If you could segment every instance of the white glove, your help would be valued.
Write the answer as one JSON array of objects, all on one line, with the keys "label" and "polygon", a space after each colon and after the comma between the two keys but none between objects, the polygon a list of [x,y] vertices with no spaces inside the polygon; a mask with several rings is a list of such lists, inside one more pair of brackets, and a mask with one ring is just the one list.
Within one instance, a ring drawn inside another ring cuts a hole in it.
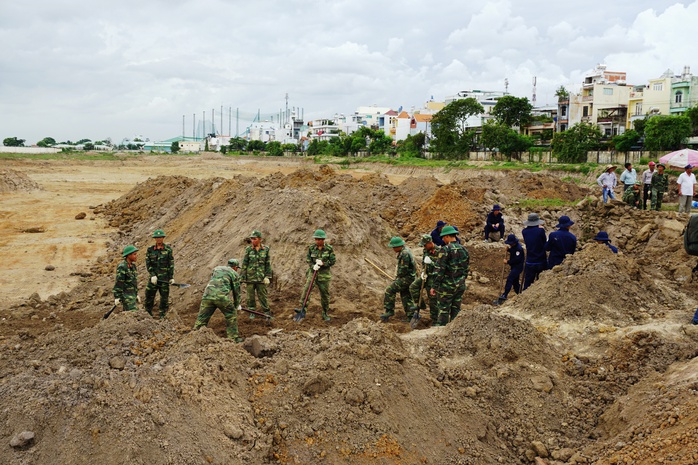
[{"label": "white glove", "polygon": [[323,261],[319,259],[316,260],[316,265],[320,267],[323,266]]},{"label": "white glove", "polygon": [[428,265],[433,263],[433,262],[430,257],[426,256],[428,257],[424,257],[424,260],[423,260],[425,264],[429,264]]},{"label": "white glove", "polygon": [[114,305],[117,306],[121,303],[121,299],[117,298],[114,301]]},{"label": "white glove", "polygon": [[270,281],[268,277],[265,277],[263,281],[263,284],[268,285],[270,284]]},{"label": "white glove", "polygon": [[238,312],[242,310],[241,304],[240,306],[239,304],[236,310],[238,311]]},{"label": "white glove", "polygon": [[320,269],[320,265],[316,264],[313,266],[313,270],[316,271],[318,271]]},{"label": "white glove", "polygon": [[150,278],[150,282],[153,284],[157,284],[158,280],[157,276],[153,276]]},{"label": "white glove", "polygon": [[422,280],[426,280],[427,279],[427,275],[426,272],[422,272],[420,277],[421,277]]},{"label": "white glove", "polygon": [[140,296],[137,295],[137,302],[140,303],[141,303],[141,299]]},{"label": "white glove", "polygon": [[172,285],[173,285],[175,281],[174,279],[170,279],[169,284]]}]

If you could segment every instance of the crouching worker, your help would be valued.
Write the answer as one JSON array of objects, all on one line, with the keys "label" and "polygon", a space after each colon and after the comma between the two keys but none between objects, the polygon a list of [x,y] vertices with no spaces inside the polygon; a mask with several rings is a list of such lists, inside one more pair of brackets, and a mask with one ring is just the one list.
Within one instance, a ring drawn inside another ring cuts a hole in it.
[{"label": "crouching worker", "polygon": [[509,292],[513,289],[517,295],[520,293],[520,276],[523,270],[525,259],[525,253],[519,241],[514,234],[509,234],[505,241],[509,257],[504,259],[504,263],[510,265],[510,271],[507,277],[503,293],[495,303],[500,305],[507,300]]},{"label": "crouching worker", "polygon": [[[238,330],[237,315],[237,311],[241,309],[240,302],[240,278],[237,272],[239,268],[239,263],[237,259],[230,259],[227,266],[218,266],[214,268],[210,280],[205,289],[197,318],[193,329],[196,330],[203,326],[207,326],[210,319],[217,308],[223,313],[226,321],[226,337],[237,342],[242,342],[244,338],[239,337]],[[233,297],[232,302],[229,295],[232,291]]]}]

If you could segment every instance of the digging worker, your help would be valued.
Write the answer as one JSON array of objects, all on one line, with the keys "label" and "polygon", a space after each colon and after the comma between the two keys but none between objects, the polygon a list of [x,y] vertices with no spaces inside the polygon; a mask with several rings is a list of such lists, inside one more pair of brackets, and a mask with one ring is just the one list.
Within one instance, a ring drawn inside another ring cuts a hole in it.
[{"label": "digging worker", "polygon": [[463,294],[466,289],[466,280],[469,270],[469,255],[467,251],[460,243],[456,242],[457,230],[452,226],[445,226],[440,233],[446,244],[441,250],[435,268],[435,276],[433,286],[430,290],[431,296],[436,296],[439,310],[436,326],[444,326],[457,317],[459,313]]},{"label": "digging worker", "polygon": [[636,182],[632,189],[625,190],[622,197],[622,201],[634,208],[641,209],[642,205],[642,201],[641,196],[642,196],[641,185],[641,181],[636,181]]},{"label": "digging worker", "polygon": [[303,308],[305,297],[309,290],[313,276],[316,272],[315,282],[320,293],[322,312],[322,319],[325,321],[330,321],[329,311],[330,301],[330,294],[329,290],[331,278],[331,272],[330,268],[335,264],[336,259],[332,245],[325,244],[326,234],[322,229],[318,229],[312,234],[316,244],[309,246],[306,256],[306,261],[309,267],[306,273],[306,282],[301,297],[301,308]]},{"label": "digging worker", "polygon": [[509,292],[513,289],[517,295],[521,292],[520,280],[520,276],[523,271],[525,258],[525,253],[517,237],[513,234],[509,234],[505,242],[507,247],[508,257],[504,259],[504,263],[510,265],[510,271],[507,277],[503,294],[499,296],[497,304],[500,304],[507,300]]},{"label": "digging worker", "polygon": [[136,263],[138,248],[132,245],[128,245],[123,250],[122,255],[124,259],[117,267],[115,284],[113,288],[113,294],[115,298],[114,305],[122,304],[124,311],[137,311],[137,303],[140,303],[140,298],[137,293],[137,279],[138,275]]},{"label": "digging worker", "polygon": [[172,248],[168,245],[164,244],[165,232],[161,229],[156,229],[152,236],[155,240],[155,245],[148,247],[146,254],[146,268],[150,278],[145,290],[145,309],[152,317],[152,312],[156,295],[159,291],[160,294],[159,311],[159,318],[163,319],[169,308],[169,297],[170,285],[174,283],[174,261]]},{"label": "digging worker", "polygon": [[642,173],[643,193],[642,209],[647,211],[647,200],[651,198],[651,184],[652,178],[655,172],[655,162],[650,161],[648,165],[648,169]]},{"label": "digging worker", "polygon": [[668,174],[664,173],[665,166],[662,162],[657,164],[657,169],[652,178],[651,185],[651,210],[659,211],[662,207],[663,196],[668,190],[669,181]]},{"label": "digging worker", "polygon": [[[236,342],[241,342],[245,339],[238,336],[237,312],[241,309],[240,300],[240,278],[237,272],[240,262],[236,259],[230,259],[227,266],[216,266],[212,272],[209,282],[205,288],[196,321],[193,329],[196,330],[203,326],[207,326],[210,319],[217,308],[221,310],[226,320],[226,337]],[[230,292],[233,296],[233,300],[230,299]]]},{"label": "digging worker", "polygon": [[607,203],[609,196],[611,199],[615,199],[614,189],[617,184],[617,178],[615,174],[616,166],[612,165],[607,165],[604,172],[597,179],[597,184],[602,188],[602,192],[603,202]]},{"label": "digging worker", "polygon": [[[271,316],[271,312],[268,304],[267,295],[267,288],[272,277],[272,270],[269,250],[268,246],[262,245],[262,233],[258,230],[253,230],[249,237],[251,244],[246,247],[242,264],[241,273],[241,280],[246,283],[247,306],[249,310],[256,311],[256,303],[255,294],[256,294],[264,313]],[[254,314],[250,313],[250,318],[254,319]]]},{"label": "digging worker", "polygon": [[432,230],[431,235],[433,241],[435,245],[441,247],[445,244],[443,240],[440,235],[441,231],[446,224],[446,222],[441,220],[438,220],[436,226],[434,230]]},{"label": "digging worker", "polygon": [[625,168],[626,168],[620,176],[620,181],[624,186],[624,191],[627,191],[633,188],[637,180],[637,174],[635,169],[633,168],[631,163],[625,163]]},{"label": "digging worker", "polygon": [[572,254],[576,251],[577,243],[577,237],[568,230],[574,223],[568,216],[564,215],[559,218],[558,223],[555,227],[559,230],[550,233],[546,246],[546,250],[550,252],[548,259],[548,267],[551,268],[562,263],[566,256]]},{"label": "digging worker", "polygon": [[503,217],[501,213],[501,207],[497,204],[493,206],[492,211],[488,213],[485,224],[484,235],[484,242],[491,242],[489,237],[490,233],[499,233],[499,239],[500,241],[504,239],[505,230],[504,221]]},{"label": "digging worker", "polygon": [[433,288],[433,283],[435,275],[435,264],[438,259],[441,247],[435,245],[430,234],[424,234],[421,238],[419,245],[423,247],[422,270],[421,274],[413,281],[409,288],[412,299],[415,304],[413,312],[418,308],[422,310],[426,309],[426,303],[422,298],[422,289],[426,290],[427,299],[429,304],[430,315],[431,321],[435,324],[438,317],[438,306],[436,296],[432,296],[428,289]]},{"label": "digging worker", "polygon": [[688,213],[690,216],[693,198],[695,194],[696,178],[692,171],[693,166],[689,164],[684,167],[684,172],[677,179],[679,202],[679,213]]},{"label": "digging worker", "polygon": [[532,213],[528,215],[528,219],[523,223],[525,227],[522,232],[523,239],[526,246],[526,259],[524,269],[524,274],[523,291],[525,291],[538,277],[541,272],[548,269],[546,253],[546,235],[545,230],[540,226],[544,224],[537,213]]},{"label": "digging worker", "polygon": [[401,300],[406,316],[405,321],[409,322],[412,318],[415,307],[414,303],[411,298],[409,288],[415,279],[416,273],[416,266],[413,255],[409,248],[405,245],[405,241],[401,237],[395,236],[389,240],[389,245],[397,255],[397,269],[396,276],[392,283],[386,288],[384,296],[384,313],[380,316],[381,320],[385,322],[394,315],[395,302],[397,293],[400,294]]},{"label": "digging worker", "polygon": [[608,235],[609,234],[605,231],[599,231],[593,240],[599,243],[605,244],[614,254],[618,254],[618,248],[610,244],[611,240]]}]

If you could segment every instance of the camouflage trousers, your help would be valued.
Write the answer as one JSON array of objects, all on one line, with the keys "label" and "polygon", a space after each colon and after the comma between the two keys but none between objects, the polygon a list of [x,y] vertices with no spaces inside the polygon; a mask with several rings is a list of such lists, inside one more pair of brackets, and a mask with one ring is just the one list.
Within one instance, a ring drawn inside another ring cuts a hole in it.
[{"label": "camouflage trousers", "polygon": [[[438,304],[436,296],[431,296],[429,291],[431,287],[430,279],[427,279],[422,290],[422,283],[423,281],[421,277],[418,277],[410,284],[409,289],[412,299],[415,304],[415,308],[418,304],[420,310],[425,310],[427,306],[427,301],[428,301],[430,313],[430,317],[432,321],[436,321],[438,314]],[[422,297],[422,293],[426,293],[426,298]]]},{"label": "camouflage trousers", "polygon": [[396,296],[399,292],[403,308],[407,316],[411,316],[414,310],[415,306],[411,296],[409,288],[412,280],[404,279],[395,279],[386,289],[384,299],[384,309],[386,313],[394,314]]},{"label": "camouflage trousers", "polygon": [[655,210],[657,211],[661,210],[664,192],[660,192],[656,189],[652,189],[651,194],[651,210]]},{"label": "camouflage trousers", "polygon": [[248,283],[246,286],[247,306],[249,310],[256,311],[256,305],[255,294],[256,294],[263,312],[266,313],[270,313],[270,309],[268,304],[267,295],[267,286],[262,283]]},{"label": "camouflage trousers", "polygon": [[159,313],[160,320],[164,317],[169,307],[169,298],[170,286],[168,281],[162,281],[158,280],[157,284],[153,284],[149,281],[146,287],[145,294],[145,299],[144,306],[146,311],[152,316],[152,312],[154,305],[156,294],[160,292]]},{"label": "camouflage trousers", "polygon": [[466,289],[465,281],[463,283],[454,287],[442,287],[436,290],[436,296],[438,304],[438,308],[439,312],[437,322],[438,325],[443,326],[454,319],[459,314],[463,295]]},{"label": "camouflage trousers", "polygon": [[[329,312],[330,300],[330,295],[329,291],[330,285],[330,279],[326,278],[322,280],[316,278],[314,285],[318,288],[320,295],[321,302],[322,312],[326,314]],[[306,294],[310,285],[312,278],[312,273],[309,273],[307,277],[306,282],[301,295],[300,300],[299,308],[302,308]],[[310,302],[310,296],[307,301]]]},{"label": "camouflage trousers", "polygon": [[124,294],[122,298],[121,297],[121,302],[123,307],[123,311],[138,311],[137,300],[137,294]]},{"label": "camouflage trousers", "polygon": [[210,319],[217,308],[221,310],[226,320],[226,334],[227,338],[234,339],[238,337],[237,309],[231,299],[227,296],[214,299],[203,299],[201,303],[198,315],[193,329],[198,329],[203,326],[207,326]]}]

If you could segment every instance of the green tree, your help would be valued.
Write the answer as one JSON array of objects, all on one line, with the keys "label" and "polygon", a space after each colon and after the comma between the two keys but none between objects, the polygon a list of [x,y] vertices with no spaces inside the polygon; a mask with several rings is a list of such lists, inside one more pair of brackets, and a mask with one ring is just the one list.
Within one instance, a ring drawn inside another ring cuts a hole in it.
[{"label": "green tree", "polygon": [[432,117],[432,132],[433,138],[430,144],[437,158],[457,158],[471,150],[475,137],[475,131],[468,127],[467,118],[484,113],[484,107],[474,98],[454,100]]},{"label": "green tree", "polygon": [[[80,139],[80,140],[76,142],[76,145],[84,144],[92,142],[91,139]],[[134,141],[136,140],[135,138]]]},{"label": "green tree", "polygon": [[42,147],[49,147],[57,144],[54,138],[50,137],[45,137],[45,138],[37,142],[37,146]]},{"label": "green tree", "polygon": [[657,115],[650,118],[646,123],[644,132],[645,138],[644,145],[646,149],[655,151],[664,150],[674,150],[679,149],[684,140],[690,136],[692,132],[691,121],[688,116],[682,116]]},{"label": "green tree", "polygon": [[280,142],[278,141],[269,141],[266,145],[266,150],[269,156],[282,156],[283,154],[283,150]]},{"label": "green tree", "polygon": [[556,90],[555,95],[558,99],[558,101],[561,101],[568,100],[570,95],[568,90],[562,85]]},{"label": "green tree", "polygon": [[492,150],[497,150],[511,160],[512,156],[517,155],[524,151],[528,150],[533,144],[532,138],[518,133],[506,125],[493,121],[489,121],[483,126],[481,140],[483,146]]},{"label": "green tree", "polygon": [[698,106],[695,106],[688,109],[684,114],[686,116],[690,119],[692,127],[692,136],[698,135]]},{"label": "green tree", "polygon": [[396,150],[400,155],[402,157],[423,157],[423,151],[426,141],[426,136],[422,131],[414,135],[409,135],[403,140],[397,142],[396,146]]},{"label": "green tree", "polygon": [[589,123],[580,123],[572,126],[569,130],[554,134],[551,146],[552,151],[557,157],[559,161],[569,163],[581,163],[586,161],[586,155],[588,151],[597,149],[601,140],[602,135],[598,127]]},{"label": "green tree", "polygon": [[644,131],[648,118],[646,115],[646,117],[642,119],[638,119],[633,121],[633,129],[638,133],[640,137],[644,137]]},{"label": "green tree", "polygon": [[95,150],[95,145],[91,142],[87,142],[83,144],[83,150],[86,151],[91,151]]},{"label": "green tree", "polygon": [[174,154],[178,153],[180,150],[180,146],[178,141],[175,141],[171,143],[170,151]]},{"label": "green tree", "polygon": [[236,138],[231,138],[229,142],[229,149],[231,152],[234,151],[243,151],[246,149],[247,141],[244,139],[240,137],[234,137]]},{"label": "green tree", "polygon": [[299,151],[299,147],[298,144],[288,143],[286,143],[281,146],[283,152],[290,152],[295,153]]},{"label": "green tree", "polygon": [[266,146],[264,142],[260,140],[252,140],[247,143],[247,151],[251,152],[254,151],[264,151],[266,150]]},{"label": "green tree", "polygon": [[23,147],[24,145],[25,140],[23,139],[19,139],[16,137],[8,137],[3,140],[3,144],[4,146],[13,147]]},{"label": "green tree", "polygon": [[626,153],[630,151],[632,147],[636,145],[640,138],[640,136],[635,130],[629,129],[623,133],[613,138],[612,142],[614,146],[616,151],[622,152]]},{"label": "green tree", "polygon": [[307,155],[312,156],[320,155],[328,152],[330,143],[325,140],[312,139],[308,146]]},{"label": "green tree", "polygon": [[499,123],[509,127],[517,127],[521,128],[529,125],[532,120],[532,114],[533,106],[526,97],[519,98],[508,95],[500,98],[490,112]]}]

